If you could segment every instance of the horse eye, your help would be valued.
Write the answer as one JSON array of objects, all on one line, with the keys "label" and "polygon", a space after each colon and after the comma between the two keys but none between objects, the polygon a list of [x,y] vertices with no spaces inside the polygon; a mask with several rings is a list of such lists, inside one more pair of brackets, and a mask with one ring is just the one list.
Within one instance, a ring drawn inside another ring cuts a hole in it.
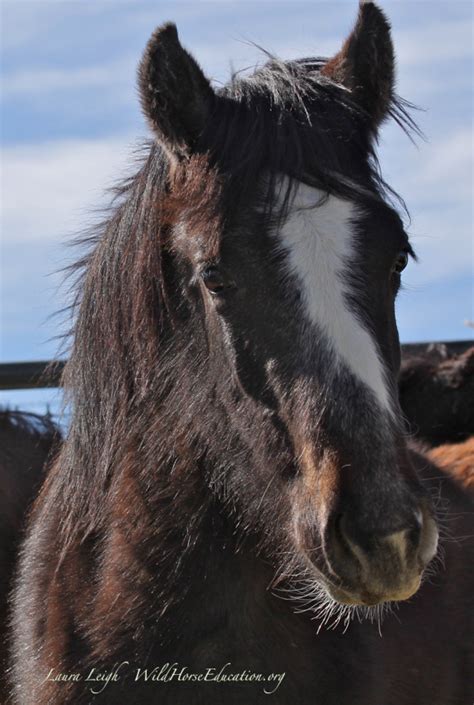
[{"label": "horse eye", "polygon": [[407,251],[403,250],[398,255],[393,267],[393,272],[399,274],[405,269],[407,265],[409,260],[409,256]]},{"label": "horse eye", "polygon": [[217,295],[223,292],[226,288],[227,284],[223,275],[220,271],[217,266],[209,266],[201,272],[201,277],[204,283],[204,284],[211,294]]}]

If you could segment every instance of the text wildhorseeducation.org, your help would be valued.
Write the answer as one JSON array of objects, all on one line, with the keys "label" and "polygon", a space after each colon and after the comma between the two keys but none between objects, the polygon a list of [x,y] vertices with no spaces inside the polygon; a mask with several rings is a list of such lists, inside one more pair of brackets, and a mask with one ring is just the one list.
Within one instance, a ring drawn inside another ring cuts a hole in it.
[{"label": "text wildhorseeducation.org", "polygon": [[134,666],[129,661],[123,661],[114,665],[112,669],[91,668],[87,673],[73,672],[62,672],[51,668],[44,681],[65,682],[82,682],[87,683],[91,693],[98,695],[104,691],[111,683],[116,683],[126,679],[136,682],[144,682],[152,684],[171,683],[203,683],[234,684],[238,683],[261,684],[264,693],[270,695],[277,690],[284,680],[285,673],[278,673],[262,674],[246,669],[239,671],[233,671],[231,661],[219,667],[208,667],[197,672],[177,663],[167,663],[146,668]]}]

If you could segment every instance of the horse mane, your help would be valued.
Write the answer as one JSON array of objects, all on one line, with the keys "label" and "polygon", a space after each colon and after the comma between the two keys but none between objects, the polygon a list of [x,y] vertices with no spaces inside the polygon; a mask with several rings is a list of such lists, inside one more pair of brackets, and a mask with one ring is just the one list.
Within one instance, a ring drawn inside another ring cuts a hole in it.
[{"label": "horse mane", "polygon": [[[286,174],[294,179],[340,197],[361,201],[385,198],[400,206],[408,214],[404,201],[383,179],[375,149],[377,141],[367,128],[372,118],[352,99],[351,93],[322,72],[329,59],[321,57],[284,61],[259,47],[269,60],[250,75],[241,77],[238,72],[233,74],[229,83],[218,92],[220,96],[231,99],[230,103],[220,104],[218,118],[212,126],[213,141],[218,155],[226,155],[224,161],[231,164],[234,172],[242,171],[236,179],[237,184],[255,183],[263,171],[273,175]],[[395,121],[410,139],[424,136],[409,113],[415,106],[394,93],[388,106],[387,118]],[[360,180],[355,180],[348,175],[355,165],[346,161],[350,142],[349,159],[366,163],[369,168],[358,175]],[[272,208],[273,182],[263,195]],[[342,142],[343,150],[337,150],[338,141]],[[235,109],[235,101],[241,108]]]},{"label": "horse mane", "polygon": [[[72,345],[63,380],[65,395],[72,405],[71,426],[58,462],[48,478],[44,500],[62,508],[63,530],[68,536],[97,527],[107,495],[115,490],[113,481],[126,459],[140,454],[144,477],[148,462],[157,467],[178,461],[165,440],[173,436],[175,446],[193,448],[190,458],[205,452],[193,426],[193,419],[206,416],[202,385],[210,383],[209,358],[180,331],[180,321],[190,315],[173,291],[174,285],[169,238],[170,228],[183,210],[204,228],[210,218],[218,217],[225,228],[230,226],[244,204],[261,202],[265,223],[285,217],[290,203],[293,184],[297,179],[330,193],[362,202],[382,201],[395,195],[382,179],[373,143],[366,128],[368,117],[351,99],[350,93],[319,72],[326,59],[308,59],[286,62],[273,58],[249,76],[233,75],[229,83],[219,90],[215,109],[192,157],[184,167],[172,169],[165,151],[156,143],[145,142],[138,171],[114,189],[111,207],[102,224],[76,242],[88,250],[70,269],[74,290]],[[408,132],[416,129],[404,101],[394,96],[388,113]],[[290,177],[283,199],[275,197],[275,185],[283,173]],[[184,372],[194,377],[194,394],[188,393]],[[209,428],[215,428],[218,420],[208,418]]]}]

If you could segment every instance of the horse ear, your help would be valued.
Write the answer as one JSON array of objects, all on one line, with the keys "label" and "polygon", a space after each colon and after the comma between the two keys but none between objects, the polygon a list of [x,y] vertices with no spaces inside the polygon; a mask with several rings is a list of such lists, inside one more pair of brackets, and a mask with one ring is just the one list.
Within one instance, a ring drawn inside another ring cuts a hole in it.
[{"label": "horse ear", "polygon": [[181,45],[179,41],[176,26],[170,22],[157,28],[148,42],[138,70],[138,83],[141,105],[145,116],[156,136],[170,156],[178,159],[189,155],[206,124],[215,95],[208,80],[195,60]]},{"label": "horse ear", "polygon": [[354,28],[344,44],[340,52],[327,62],[322,72],[351,91],[355,100],[369,117],[372,130],[376,131],[379,125],[387,115],[393,95],[395,78],[395,59],[389,23],[384,14],[374,3],[361,0],[357,20]]}]

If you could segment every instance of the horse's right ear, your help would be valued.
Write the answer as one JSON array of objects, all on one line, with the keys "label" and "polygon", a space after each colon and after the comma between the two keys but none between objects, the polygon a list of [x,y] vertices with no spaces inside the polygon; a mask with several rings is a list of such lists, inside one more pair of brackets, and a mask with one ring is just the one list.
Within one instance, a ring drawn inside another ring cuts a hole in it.
[{"label": "horse's right ear", "polygon": [[190,155],[196,142],[207,122],[215,95],[208,80],[195,60],[180,44],[175,24],[167,23],[157,28],[149,40],[138,70],[138,84],[142,108],[146,118],[159,141],[172,158],[179,159]]}]

